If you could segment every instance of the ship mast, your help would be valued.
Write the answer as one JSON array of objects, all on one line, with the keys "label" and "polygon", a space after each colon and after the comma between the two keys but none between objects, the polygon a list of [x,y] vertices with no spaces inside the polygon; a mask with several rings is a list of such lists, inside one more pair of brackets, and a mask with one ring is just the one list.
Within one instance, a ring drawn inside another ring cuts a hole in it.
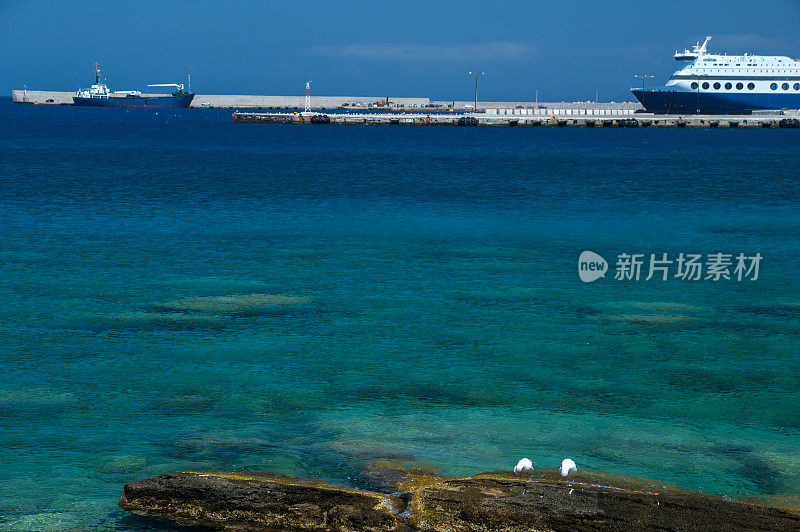
[{"label": "ship mast", "polygon": [[97,62],[95,62],[96,79],[95,84],[99,84],[100,82],[100,73]]},{"label": "ship mast", "polygon": [[679,61],[693,61],[697,59],[702,56],[707,54],[707,43],[711,40],[711,36],[707,36],[705,40],[701,46],[699,42],[697,44],[692,46],[692,50],[685,49],[683,52],[676,51],[674,58]]},{"label": "ship mast", "polygon": [[693,47],[695,52],[699,55],[703,55],[707,53],[707,45],[711,38],[711,36],[707,36],[704,41],[702,45],[697,46]]}]

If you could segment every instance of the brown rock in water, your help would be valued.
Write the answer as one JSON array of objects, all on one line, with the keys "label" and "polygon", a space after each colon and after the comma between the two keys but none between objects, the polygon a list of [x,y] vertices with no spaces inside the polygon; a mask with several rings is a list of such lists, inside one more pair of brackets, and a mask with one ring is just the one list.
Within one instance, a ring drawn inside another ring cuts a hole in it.
[{"label": "brown rock in water", "polygon": [[434,477],[439,475],[432,465],[426,462],[406,459],[377,459],[368,461],[362,474],[363,479],[369,488],[379,492],[394,492],[402,482],[414,477]]},{"label": "brown rock in water", "polygon": [[267,473],[199,472],[166,473],[158,477],[126,484],[119,504],[124,509],[135,514],[162,519],[185,525],[196,525],[214,529],[263,530],[395,531],[399,528],[398,522],[392,514],[396,500],[388,495],[345,487],[319,481]]},{"label": "brown rock in water", "polygon": [[504,472],[482,474],[471,478],[459,479],[412,473],[399,480],[397,489],[404,492],[402,498],[313,480],[266,473],[172,473],[126,485],[119,505],[136,514],[215,529],[263,530],[380,531],[418,530],[451,532],[462,531],[548,531],[669,530],[714,531],[761,530],[800,531],[800,514],[779,509],[726,500],[716,497],[664,488],[651,484],[609,481],[611,477],[602,477],[582,472],[568,482],[553,472],[535,471],[523,478]]},{"label": "brown rock in water", "polygon": [[465,479],[409,480],[401,486],[413,491],[410,512],[412,525],[421,530],[462,531],[611,531],[682,530],[691,531],[800,530],[800,515],[773,508],[757,506],[690,492],[672,490],[646,491],[636,488],[629,489],[607,485],[598,485],[584,473],[569,481],[558,478],[556,473],[535,472],[523,481],[509,472],[488,473]]}]

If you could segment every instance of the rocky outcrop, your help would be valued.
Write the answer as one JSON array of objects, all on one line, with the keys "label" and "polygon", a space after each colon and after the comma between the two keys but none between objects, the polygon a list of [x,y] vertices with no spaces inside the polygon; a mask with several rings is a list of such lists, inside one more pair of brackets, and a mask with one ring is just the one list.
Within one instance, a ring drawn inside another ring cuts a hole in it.
[{"label": "rocky outcrop", "polygon": [[392,472],[380,478],[395,479],[395,491],[392,495],[340,486],[329,483],[268,473],[188,472],[166,474],[126,485],[120,503],[123,508],[136,514],[215,529],[265,530],[384,531],[419,530],[446,531],[501,531],[716,530],[800,530],[800,513],[740,502],[689,492],[666,489],[650,484],[616,481],[583,472],[573,479],[563,480],[552,472],[535,471],[523,478],[504,472],[487,473],[464,479],[448,478],[419,473],[402,475]]},{"label": "rocky outcrop", "polygon": [[466,479],[441,480],[421,487],[413,496],[410,514],[413,525],[420,530],[469,531],[532,531],[689,530],[800,530],[800,516],[772,508],[756,506],[689,492],[662,490],[655,492],[631,488],[595,484],[584,477],[568,482],[556,479],[554,474],[520,480],[506,473],[481,475]]},{"label": "rocky outcrop", "polygon": [[184,525],[196,525],[214,529],[253,530],[316,530],[354,531],[391,531],[399,529],[399,522],[393,514],[397,500],[388,495],[345,487],[309,479],[302,479],[267,473],[189,472],[166,474],[126,485],[119,504],[124,509],[138,515],[163,519]]}]

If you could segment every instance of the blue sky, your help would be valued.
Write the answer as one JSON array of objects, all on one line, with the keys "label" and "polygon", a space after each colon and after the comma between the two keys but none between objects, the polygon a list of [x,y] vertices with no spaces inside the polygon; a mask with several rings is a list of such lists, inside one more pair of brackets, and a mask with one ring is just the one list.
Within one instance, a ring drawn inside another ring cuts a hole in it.
[{"label": "blue sky", "polygon": [[142,89],[145,84],[181,81],[191,72],[194,92],[210,94],[303,94],[305,80],[311,79],[314,95],[421,96],[436,99],[472,99],[472,83],[465,73],[470,70],[485,71],[480,96],[484,100],[531,100],[538,88],[541,100],[589,100],[598,89],[601,101],[630,99],[628,88],[640,82],[632,76],[641,72],[657,76],[650,83],[663,83],[674,69],[673,51],[713,34],[712,51],[767,53],[800,58],[800,0],[722,1],[514,1],[322,1],[216,2],[171,0],[82,2],[0,0],[0,95],[26,84],[31,88],[72,91],[93,81],[92,63],[99,60],[112,90]]}]

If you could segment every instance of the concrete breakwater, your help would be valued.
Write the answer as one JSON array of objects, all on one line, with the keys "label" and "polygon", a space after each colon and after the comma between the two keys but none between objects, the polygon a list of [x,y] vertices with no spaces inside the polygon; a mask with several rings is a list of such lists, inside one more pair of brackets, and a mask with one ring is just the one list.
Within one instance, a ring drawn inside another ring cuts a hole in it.
[{"label": "concrete breakwater", "polygon": [[[233,120],[237,122],[250,123],[342,124],[393,125],[414,125],[506,127],[617,127],[736,128],[800,128],[800,119],[781,115],[748,115],[740,116],[695,115],[689,116],[659,115],[618,111],[618,113],[598,114],[555,112],[551,114],[537,113],[483,113],[465,114],[445,113],[435,114],[413,113],[265,113],[233,112]],[[513,111],[555,111],[535,109],[517,109]]]},{"label": "concrete breakwater", "polygon": [[[305,96],[232,95],[218,95],[196,94],[191,104],[191,108],[247,108],[260,109],[279,108],[302,109],[305,104]],[[12,90],[12,103],[40,105],[72,105],[75,92],[24,90]],[[388,97],[352,96],[313,96],[311,105],[316,109],[336,109],[344,107],[366,108],[379,102],[384,105]],[[389,97],[388,100],[393,107],[421,108],[431,104],[430,98],[405,97]]]},{"label": "concrete breakwater", "polygon": [[[387,98],[391,109],[414,110],[424,110],[431,109],[446,110],[450,109],[462,112],[473,112],[473,102],[460,100],[435,101],[428,98],[408,97],[333,96],[311,96],[311,106],[313,110],[386,108]],[[305,96],[231,95],[218,95],[196,94],[190,107],[196,108],[267,109],[302,110],[305,105]],[[509,115],[522,109],[583,110],[589,113],[599,114],[616,110],[632,112],[641,108],[640,104],[633,102],[556,102],[512,101],[498,102],[478,101],[478,110],[496,110],[498,113],[505,109],[510,109]],[[28,90],[12,90],[12,103],[39,105],[72,105],[75,92]]]},{"label": "concrete breakwater", "polygon": [[[317,110],[350,108],[361,109],[373,107],[385,107],[388,98],[389,108],[415,109],[419,110],[428,108],[449,109],[473,112],[474,101],[453,100],[437,101],[419,97],[337,96],[311,96],[311,108]],[[305,105],[305,96],[222,95],[196,94],[191,105],[192,108],[270,109],[303,109]],[[633,102],[564,102],[512,101],[498,102],[478,101],[478,110],[493,109],[554,109],[615,110],[631,110],[642,109],[640,104]],[[30,90],[12,90],[12,102],[20,104],[45,105],[72,105],[75,92]]]},{"label": "concrete breakwater", "polygon": [[[589,111],[594,110],[623,110],[636,111],[644,108],[637,102],[618,102],[614,101],[606,102],[580,101],[478,101],[478,113],[485,110],[518,109],[581,109]],[[474,101],[454,101],[432,100],[431,103],[441,107],[456,109],[465,109],[469,112],[473,112]]]}]

